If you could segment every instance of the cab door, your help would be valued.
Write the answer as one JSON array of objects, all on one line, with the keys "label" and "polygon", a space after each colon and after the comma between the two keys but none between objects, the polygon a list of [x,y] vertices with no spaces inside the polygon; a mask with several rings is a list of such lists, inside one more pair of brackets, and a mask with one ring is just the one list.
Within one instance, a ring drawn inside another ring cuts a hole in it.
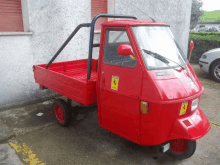
[{"label": "cab door", "polygon": [[142,70],[139,63],[135,59],[128,56],[122,56],[117,53],[118,46],[121,44],[128,44],[132,46],[131,41],[125,28],[105,28],[105,33],[103,41],[105,41],[104,48],[101,65],[100,82],[100,93],[99,97],[100,109],[100,126],[125,138],[138,143],[138,139],[140,123],[140,102],[139,97],[141,92],[142,76]]}]

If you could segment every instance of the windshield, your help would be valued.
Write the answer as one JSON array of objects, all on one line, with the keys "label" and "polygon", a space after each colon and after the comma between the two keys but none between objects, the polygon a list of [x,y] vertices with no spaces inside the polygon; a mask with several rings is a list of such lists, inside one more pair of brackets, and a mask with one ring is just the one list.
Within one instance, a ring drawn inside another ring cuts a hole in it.
[{"label": "windshield", "polygon": [[[188,62],[187,61],[186,57],[176,42],[169,27],[165,26],[134,26],[136,27],[132,27],[134,34],[140,49],[143,58],[145,63],[148,70],[152,70],[169,68],[180,67],[180,65],[184,65]],[[156,53],[165,58],[170,62],[168,63],[167,63],[147,53],[147,52],[148,51],[152,51],[150,52]],[[147,50],[147,51],[143,51],[143,50]]]}]

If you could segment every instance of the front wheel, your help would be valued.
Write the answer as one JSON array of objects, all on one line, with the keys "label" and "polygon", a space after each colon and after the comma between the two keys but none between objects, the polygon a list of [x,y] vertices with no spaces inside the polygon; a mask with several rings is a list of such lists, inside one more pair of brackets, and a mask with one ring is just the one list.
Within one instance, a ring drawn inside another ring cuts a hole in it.
[{"label": "front wheel", "polygon": [[183,139],[174,139],[176,140],[171,140],[170,143],[170,150],[167,151],[168,154],[173,157],[180,160],[189,158],[190,157],[193,155],[196,149],[196,141],[194,141]]},{"label": "front wheel", "polygon": [[220,61],[219,60],[217,61],[212,65],[211,70],[211,75],[214,80],[218,82],[220,82]]}]

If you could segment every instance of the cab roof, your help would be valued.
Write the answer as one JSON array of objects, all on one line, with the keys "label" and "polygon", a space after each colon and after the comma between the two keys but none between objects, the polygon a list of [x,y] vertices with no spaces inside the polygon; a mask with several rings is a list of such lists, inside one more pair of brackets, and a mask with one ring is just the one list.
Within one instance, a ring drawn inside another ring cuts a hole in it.
[{"label": "cab roof", "polygon": [[103,23],[102,25],[105,26],[131,26],[146,25],[155,25],[170,26],[168,25],[163,23],[150,21],[140,20],[114,20],[116,21],[111,21]]}]

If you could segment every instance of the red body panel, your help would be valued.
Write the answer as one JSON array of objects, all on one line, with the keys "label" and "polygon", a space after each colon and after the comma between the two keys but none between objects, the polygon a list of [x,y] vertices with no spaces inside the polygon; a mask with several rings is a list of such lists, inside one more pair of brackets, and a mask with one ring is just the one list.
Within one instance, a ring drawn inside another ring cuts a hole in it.
[{"label": "red body panel", "polygon": [[[209,123],[207,119],[199,108],[193,112],[191,110],[191,104],[194,99],[199,98],[203,92],[203,88],[199,80],[189,64],[184,66],[185,70],[181,68],[148,71],[146,68],[131,28],[131,26],[144,25],[167,25],[160,23],[154,23],[150,21],[116,21],[104,23],[102,29],[101,43],[99,61],[99,72],[98,77],[99,83],[97,83],[98,105],[99,120],[100,126],[136,143],[143,145],[155,145],[163,143],[173,139],[182,139],[195,140],[205,135],[209,131],[210,127]],[[105,31],[106,28],[116,29],[121,28],[126,28],[134,53],[134,57],[138,62],[136,67],[132,69],[102,64],[102,58],[104,53]],[[149,102],[149,113],[143,115],[140,111],[140,101],[145,101]],[[111,89],[111,76],[119,76],[119,87],[116,91]],[[188,101],[188,107],[186,113],[180,116],[180,111],[182,103]],[[192,123],[190,129],[179,123],[183,120],[189,119]],[[157,76],[155,72],[165,71],[170,73],[166,76]]]},{"label": "red body panel", "polygon": [[[194,140],[198,139],[200,134],[200,137],[204,136],[209,130],[210,129],[210,125],[207,119],[199,108],[191,113],[191,101],[198,97],[202,94],[198,93],[200,94],[183,100],[177,100],[180,102],[154,102],[156,103],[150,102],[149,105],[149,113],[145,115],[146,114],[141,114],[141,142],[139,142],[143,145],[154,145],[163,143],[169,140],[176,139],[183,139]],[[180,121],[185,120],[189,118],[191,118],[195,119],[195,117],[201,119],[198,124],[193,124],[193,121],[190,129],[186,128],[186,126],[182,124],[179,124]],[[179,116],[180,111],[182,102],[186,102],[184,101],[189,101],[189,104],[187,109],[186,114]],[[179,134],[182,130],[184,132],[183,134]],[[193,130],[190,132],[187,130]],[[179,130],[179,132],[175,131]],[[193,131],[197,130],[196,132]]]},{"label": "red body panel", "polygon": [[96,103],[97,98],[96,95],[96,78],[97,80],[96,66],[97,60],[93,60],[92,70],[91,75],[91,79],[88,83],[87,81],[87,59],[83,59],[85,60],[81,60],[62,62],[52,63],[48,69],[45,68],[46,64],[36,65],[33,66],[35,82],[54,91],[75,101],[85,105]]},{"label": "red body panel", "polygon": [[131,26],[146,25],[151,25],[158,26],[162,25],[165,26],[169,26],[163,23],[150,21],[130,20],[114,20],[116,21],[111,21],[103,23],[102,26],[107,27],[119,27],[117,26],[121,27]]},{"label": "red body panel", "polygon": [[[162,71],[158,70],[147,71],[148,75],[148,78],[144,80],[144,83],[142,93],[142,99],[145,100],[163,101],[177,100],[189,97],[194,95],[203,90],[201,83],[194,77],[196,76],[190,65],[186,65],[188,66],[185,66],[185,70],[179,69],[181,70],[173,69],[167,69]],[[156,76],[156,73],[161,72],[165,72],[170,74],[166,76]]]},{"label": "red body panel", "polygon": [[[87,60],[79,60],[66,62],[54,63],[47,69],[45,69],[46,64],[32,66],[34,70],[35,81],[42,87],[46,87],[84,105],[88,105],[97,102],[99,121],[100,126],[129,140],[142,145],[155,145],[163,143],[173,139],[182,139],[195,140],[205,135],[210,130],[210,124],[205,116],[199,108],[194,111],[191,110],[192,101],[200,97],[203,92],[203,88],[198,78],[189,64],[184,66],[185,69],[179,68],[160,70],[147,70],[138,46],[130,26],[147,25],[167,26],[167,25],[150,21],[124,20],[107,22],[102,25],[102,31],[100,41],[100,46],[98,70],[97,69],[97,60],[92,60],[92,65],[91,78],[89,82],[86,81],[87,71]],[[103,64],[103,57],[105,46],[105,37],[106,29],[126,29],[130,43],[134,53],[133,55],[137,62],[136,66],[132,68],[121,67],[116,65],[111,65],[107,63]],[[149,108],[146,114],[141,113],[140,108],[141,101],[148,102]],[[188,102],[188,107],[185,114],[180,115],[181,106],[183,102]],[[113,77],[118,79],[118,85],[117,89],[112,88]],[[166,72],[165,76],[160,76],[164,74],[157,74],[157,72]]]},{"label": "red body panel", "polygon": [[203,112],[198,108],[198,109],[193,112],[190,114],[175,121],[171,132],[169,138],[169,140],[176,139],[181,139],[196,140],[204,136],[210,129],[211,128],[209,123]]},{"label": "red body panel", "polygon": [[[139,106],[140,102],[139,98],[141,87],[142,79],[142,75],[136,73],[141,70],[139,65],[134,68],[129,70],[129,76],[127,73],[127,68],[119,68],[115,66],[106,65],[102,64],[102,71],[105,72],[101,75],[101,79],[105,79],[105,82],[100,86],[101,106],[101,121],[100,126],[110,130],[133,141],[138,142],[138,133],[140,122],[140,115]],[[112,75],[119,77],[119,84],[117,92],[111,89],[111,83]]]},{"label": "red body panel", "polygon": [[[99,101],[100,106],[99,110],[100,116],[99,120],[100,126],[108,130],[137,143],[139,142],[138,136],[139,138],[138,132],[140,125],[140,114],[139,107],[140,101],[139,97],[141,89],[142,81],[142,70],[140,64],[137,64],[135,68],[131,69],[111,65],[103,64],[102,61],[102,57],[100,57],[100,67],[101,73],[99,76],[100,84],[98,88],[100,89],[100,103]],[[117,76],[119,79],[118,90],[112,90],[111,88],[112,76]],[[124,29],[124,27],[118,27],[118,29]],[[141,72],[138,75],[137,72]],[[102,36],[105,37],[105,35]]]}]

